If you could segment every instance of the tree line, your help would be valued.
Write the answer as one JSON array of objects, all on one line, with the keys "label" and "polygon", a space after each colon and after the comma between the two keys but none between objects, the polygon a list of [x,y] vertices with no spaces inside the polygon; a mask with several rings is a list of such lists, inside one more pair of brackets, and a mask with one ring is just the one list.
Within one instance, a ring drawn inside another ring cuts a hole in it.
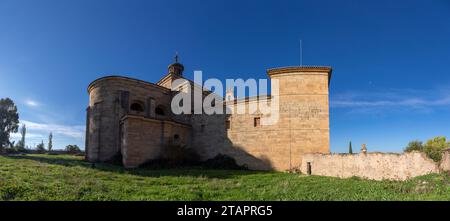
[{"label": "tree line", "polygon": [[[46,148],[43,140],[37,145],[33,148],[26,145],[26,137],[27,129],[25,124],[21,124],[20,131],[21,139],[17,143],[10,140],[10,134],[19,132],[19,115],[17,107],[13,101],[9,98],[2,98],[0,101],[0,153],[15,153],[20,152],[24,153],[28,152],[33,149],[39,153],[51,152],[53,149],[53,133],[51,132],[49,133],[48,138],[47,148]],[[72,153],[76,153],[81,152],[80,148],[76,145],[67,145],[64,150]]]},{"label": "tree line", "polygon": [[[424,143],[423,142],[419,140],[415,140],[408,143],[408,145],[402,150],[406,153],[416,151],[426,153],[427,157],[437,162],[440,162],[442,158],[442,152],[445,150],[450,148],[450,141],[447,141],[446,137],[444,136],[438,136],[428,140]],[[353,154],[352,142],[350,140],[348,149],[349,148],[348,152],[349,154]]]},{"label": "tree line", "polygon": [[404,152],[409,152],[416,151],[423,152],[430,158],[437,162],[440,162],[442,158],[442,151],[450,148],[450,142],[448,141],[447,140],[445,136],[438,136],[428,140],[424,143],[423,142],[419,140],[415,140],[408,143],[408,145],[404,148]]}]

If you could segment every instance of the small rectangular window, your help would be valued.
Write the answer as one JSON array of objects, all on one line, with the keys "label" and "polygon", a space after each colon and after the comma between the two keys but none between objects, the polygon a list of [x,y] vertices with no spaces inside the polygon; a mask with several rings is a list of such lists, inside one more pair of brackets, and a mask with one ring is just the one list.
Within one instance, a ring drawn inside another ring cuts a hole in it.
[{"label": "small rectangular window", "polygon": [[229,120],[227,120],[226,123],[226,129],[230,129],[231,128],[231,124]]},{"label": "small rectangular window", "polygon": [[259,127],[260,125],[260,119],[261,118],[257,117],[255,118],[254,119],[254,127]]}]

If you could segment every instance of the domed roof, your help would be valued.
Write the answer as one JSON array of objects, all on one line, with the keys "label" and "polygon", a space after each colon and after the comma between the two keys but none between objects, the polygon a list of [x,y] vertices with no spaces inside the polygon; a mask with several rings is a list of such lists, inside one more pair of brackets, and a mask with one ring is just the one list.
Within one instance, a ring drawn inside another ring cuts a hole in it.
[{"label": "domed roof", "polygon": [[169,74],[173,74],[180,75],[181,77],[183,70],[184,72],[184,66],[180,63],[178,61],[179,55],[178,57],[178,53],[177,51],[175,56],[174,60],[175,58],[175,63],[173,63],[168,66]]}]

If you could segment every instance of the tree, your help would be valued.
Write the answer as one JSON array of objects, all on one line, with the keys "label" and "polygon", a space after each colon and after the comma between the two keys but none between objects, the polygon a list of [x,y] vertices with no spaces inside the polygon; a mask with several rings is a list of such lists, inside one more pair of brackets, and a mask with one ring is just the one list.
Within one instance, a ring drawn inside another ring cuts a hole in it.
[{"label": "tree", "polygon": [[53,136],[51,131],[49,135],[49,136],[48,140],[49,138],[48,143],[48,151],[50,152],[51,151],[53,146],[52,145],[52,140]]},{"label": "tree", "polygon": [[0,148],[2,148],[11,144],[9,139],[10,137],[10,133],[16,133],[18,129],[19,119],[19,115],[17,111],[17,107],[14,103],[10,98],[6,98],[4,99],[0,99]]},{"label": "tree", "polygon": [[423,152],[424,151],[423,142],[422,142],[418,140],[414,140],[414,141],[409,142],[407,147],[404,150],[404,152],[408,152],[417,151]]},{"label": "tree", "polygon": [[442,157],[442,150],[446,149],[450,147],[450,142],[447,142],[446,137],[442,136],[438,136],[434,138],[427,141],[425,144],[423,149],[427,156],[437,162],[440,162]]},{"label": "tree", "polygon": [[352,144],[350,140],[349,145],[349,154],[353,154],[352,148]]},{"label": "tree", "polygon": [[25,144],[26,130],[26,126],[27,125],[23,124],[20,131],[21,135],[21,140],[17,143],[16,147],[17,151],[19,151],[24,152],[25,150]]},{"label": "tree", "polygon": [[77,153],[81,152],[80,148],[76,145],[67,145],[65,149],[65,151],[72,153]]},{"label": "tree", "polygon": [[43,141],[42,139],[41,143],[36,146],[36,149],[38,153],[45,153],[45,146]]}]

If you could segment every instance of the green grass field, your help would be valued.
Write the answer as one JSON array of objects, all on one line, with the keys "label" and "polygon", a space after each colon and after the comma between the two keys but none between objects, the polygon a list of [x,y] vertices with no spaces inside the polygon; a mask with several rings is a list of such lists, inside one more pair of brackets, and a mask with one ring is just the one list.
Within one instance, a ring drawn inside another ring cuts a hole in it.
[{"label": "green grass field", "polygon": [[117,166],[97,163],[95,168],[91,168],[91,164],[83,161],[81,157],[65,155],[56,156],[44,155],[26,155],[24,156],[0,156],[0,200],[450,200],[450,177],[446,175],[440,175],[434,174],[416,178],[405,182],[387,181],[376,181],[362,180],[357,178],[345,179],[273,172],[237,171],[190,169],[171,169],[163,170],[141,169],[127,170]]}]

